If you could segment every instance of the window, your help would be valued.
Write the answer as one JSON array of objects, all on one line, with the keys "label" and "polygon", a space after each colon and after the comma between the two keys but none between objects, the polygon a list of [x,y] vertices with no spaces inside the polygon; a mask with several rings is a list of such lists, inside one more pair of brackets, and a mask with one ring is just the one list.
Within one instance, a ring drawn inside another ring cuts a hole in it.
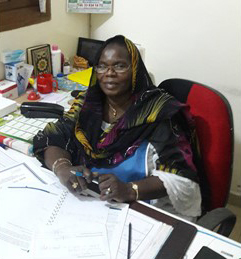
[{"label": "window", "polygon": [[39,7],[39,0],[0,0],[0,32],[10,30],[43,22],[47,21],[51,19],[50,2],[52,0],[46,0],[46,13],[41,13]]}]

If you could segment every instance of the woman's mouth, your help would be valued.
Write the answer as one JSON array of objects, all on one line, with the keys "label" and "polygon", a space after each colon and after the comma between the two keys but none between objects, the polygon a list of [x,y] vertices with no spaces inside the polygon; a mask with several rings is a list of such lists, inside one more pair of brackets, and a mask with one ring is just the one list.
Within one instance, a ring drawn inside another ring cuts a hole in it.
[{"label": "woman's mouth", "polygon": [[117,84],[114,82],[105,82],[104,85],[104,87],[108,89],[112,89],[116,88]]}]

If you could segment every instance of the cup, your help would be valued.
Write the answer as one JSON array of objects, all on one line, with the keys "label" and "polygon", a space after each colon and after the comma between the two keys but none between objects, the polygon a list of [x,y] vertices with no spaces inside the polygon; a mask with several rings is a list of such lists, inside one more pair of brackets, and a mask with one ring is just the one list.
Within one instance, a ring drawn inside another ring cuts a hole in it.
[{"label": "cup", "polygon": [[37,89],[39,93],[45,94],[53,92],[56,92],[58,89],[58,83],[55,79],[54,81],[52,74],[41,74],[37,76]]}]

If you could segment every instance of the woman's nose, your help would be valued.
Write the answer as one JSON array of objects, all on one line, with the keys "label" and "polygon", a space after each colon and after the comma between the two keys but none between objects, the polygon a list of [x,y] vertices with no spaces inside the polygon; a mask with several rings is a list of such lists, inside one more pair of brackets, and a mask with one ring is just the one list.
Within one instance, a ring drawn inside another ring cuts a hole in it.
[{"label": "woman's nose", "polygon": [[115,70],[114,70],[113,66],[108,66],[108,68],[106,72],[106,75],[111,75],[116,74]]}]

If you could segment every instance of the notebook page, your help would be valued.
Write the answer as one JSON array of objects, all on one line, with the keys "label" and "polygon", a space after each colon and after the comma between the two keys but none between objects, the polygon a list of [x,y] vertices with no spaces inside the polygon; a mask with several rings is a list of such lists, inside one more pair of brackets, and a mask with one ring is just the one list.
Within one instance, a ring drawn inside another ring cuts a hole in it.
[{"label": "notebook page", "polygon": [[46,224],[50,211],[55,205],[59,198],[60,192],[58,189],[42,184],[23,184],[19,182],[10,186],[2,188],[0,191],[0,205],[1,209],[0,220],[0,247],[1,255],[5,256],[2,258],[15,258],[14,250],[25,251],[27,254],[30,249],[33,238],[33,234],[37,227]]},{"label": "notebook page", "polygon": [[55,215],[50,225],[58,225],[63,227],[70,222],[76,222],[76,223],[84,221],[96,223],[106,224],[109,210],[108,202],[103,202],[96,198],[79,195],[78,197],[67,191],[64,200],[59,207],[59,204],[57,213],[54,212]]}]

